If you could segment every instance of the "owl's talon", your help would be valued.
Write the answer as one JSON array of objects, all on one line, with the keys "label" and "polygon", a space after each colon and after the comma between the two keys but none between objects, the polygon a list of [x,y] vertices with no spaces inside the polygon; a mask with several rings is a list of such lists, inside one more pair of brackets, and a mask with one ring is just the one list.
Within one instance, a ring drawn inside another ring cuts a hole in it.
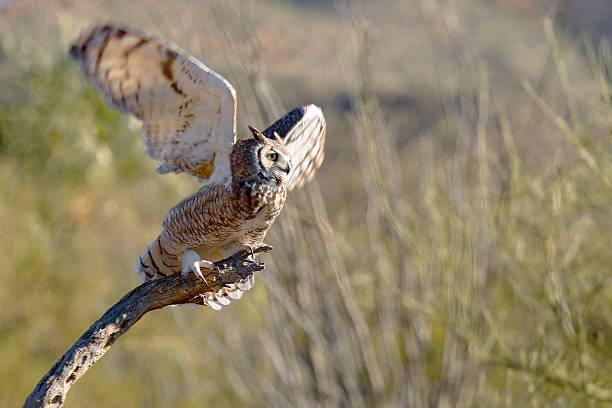
[{"label": "owl's talon", "polygon": [[256,252],[258,253],[265,252],[269,252],[273,250],[273,247],[267,244],[264,243],[257,247]]},{"label": "owl's talon", "polygon": [[209,261],[199,259],[199,255],[193,251],[193,253],[190,252],[186,254],[184,261],[184,267],[182,271],[182,275],[185,276],[190,273],[194,273],[194,275],[203,281],[207,285],[209,285],[207,281],[202,273],[202,268],[210,270],[214,270],[216,269],[218,273],[220,268],[213,263]]},{"label": "owl's talon", "polygon": [[208,284],[205,278],[202,273],[199,265],[199,261],[194,263],[191,269],[195,276],[199,278],[208,286]]},{"label": "owl's talon", "polygon": [[208,284],[201,271],[201,267],[209,270],[215,270],[215,268],[219,274],[219,268],[213,263],[209,261],[205,260],[200,260],[193,263],[192,270],[196,276],[197,276],[201,279],[208,285]]},{"label": "owl's talon", "polygon": [[264,252],[268,252],[272,250],[272,247],[266,244],[264,244],[254,247],[251,245],[246,244],[243,250],[239,252],[243,257],[248,259],[250,256],[250,260],[254,260],[256,252],[257,253]]}]

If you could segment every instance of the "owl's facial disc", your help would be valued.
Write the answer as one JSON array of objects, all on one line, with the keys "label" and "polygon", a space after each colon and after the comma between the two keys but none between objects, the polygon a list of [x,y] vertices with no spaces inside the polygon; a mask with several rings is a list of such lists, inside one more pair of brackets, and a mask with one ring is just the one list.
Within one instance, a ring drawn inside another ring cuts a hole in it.
[{"label": "owl's facial disc", "polygon": [[290,159],[288,155],[275,149],[272,146],[266,145],[261,147],[258,152],[260,165],[262,169],[272,177],[282,183],[287,181],[290,170]]}]

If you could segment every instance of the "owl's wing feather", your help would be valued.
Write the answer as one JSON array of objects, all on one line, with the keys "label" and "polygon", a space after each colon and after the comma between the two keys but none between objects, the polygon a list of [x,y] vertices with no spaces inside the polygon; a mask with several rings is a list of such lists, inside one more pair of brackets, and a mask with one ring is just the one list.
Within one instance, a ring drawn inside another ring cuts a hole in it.
[{"label": "owl's wing feather", "polygon": [[[216,156],[225,158],[229,153],[236,139],[236,96],[233,86],[219,75],[169,41],[128,28],[109,24],[94,24],[80,34],[70,47],[70,55],[79,62],[83,73],[104,96],[107,103],[123,112],[130,112],[137,118],[143,121],[142,136],[146,156],[157,161],[158,173],[185,172],[207,180],[213,171]],[[228,160],[218,160],[216,170],[222,179],[232,176]]]},{"label": "owl's wing feather", "polygon": [[262,132],[266,137],[274,139],[274,133],[279,134],[291,156],[291,169],[286,187],[290,190],[296,187],[300,187],[312,178],[316,169],[320,167],[324,157],[324,147],[326,132],[326,123],[321,109],[315,105],[307,105],[291,110]]}]

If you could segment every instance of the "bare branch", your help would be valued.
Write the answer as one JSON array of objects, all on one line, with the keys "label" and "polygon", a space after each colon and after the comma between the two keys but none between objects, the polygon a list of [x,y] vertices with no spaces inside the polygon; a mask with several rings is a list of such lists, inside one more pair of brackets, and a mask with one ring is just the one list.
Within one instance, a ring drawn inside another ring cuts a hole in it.
[{"label": "bare branch", "polygon": [[[216,263],[220,271],[202,270],[208,285],[192,274],[184,277],[179,274],[169,276],[163,279],[147,282],[139,286],[127,294],[90,327],[42,378],[25,402],[24,407],[61,407],[65,401],[68,390],[96,361],[102,357],[119,337],[128,330],[146,313],[166,306],[193,303],[202,305],[202,293],[219,291],[224,285],[236,282],[264,268],[263,264],[245,259],[245,253],[239,253],[227,259]],[[268,245],[255,250],[254,252],[267,252],[272,249]]]}]

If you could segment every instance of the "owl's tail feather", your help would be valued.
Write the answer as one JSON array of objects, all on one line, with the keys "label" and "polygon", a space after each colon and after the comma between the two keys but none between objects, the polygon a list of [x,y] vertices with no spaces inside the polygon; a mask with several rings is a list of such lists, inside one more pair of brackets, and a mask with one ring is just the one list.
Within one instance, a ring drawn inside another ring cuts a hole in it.
[{"label": "owl's tail feather", "polygon": [[160,237],[158,236],[143,252],[136,261],[134,267],[140,279],[144,282],[165,277],[171,274],[177,273],[181,271],[181,263],[177,256],[166,251],[160,242]]},{"label": "owl's tail feather", "polygon": [[254,284],[254,275],[252,274],[247,277],[235,283],[228,284],[215,293],[209,292],[202,294],[202,297],[204,304],[210,307],[214,310],[219,310],[224,306],[228,305],[232,300],[236,300],[241,298],[244,292],[252,288]]}]

